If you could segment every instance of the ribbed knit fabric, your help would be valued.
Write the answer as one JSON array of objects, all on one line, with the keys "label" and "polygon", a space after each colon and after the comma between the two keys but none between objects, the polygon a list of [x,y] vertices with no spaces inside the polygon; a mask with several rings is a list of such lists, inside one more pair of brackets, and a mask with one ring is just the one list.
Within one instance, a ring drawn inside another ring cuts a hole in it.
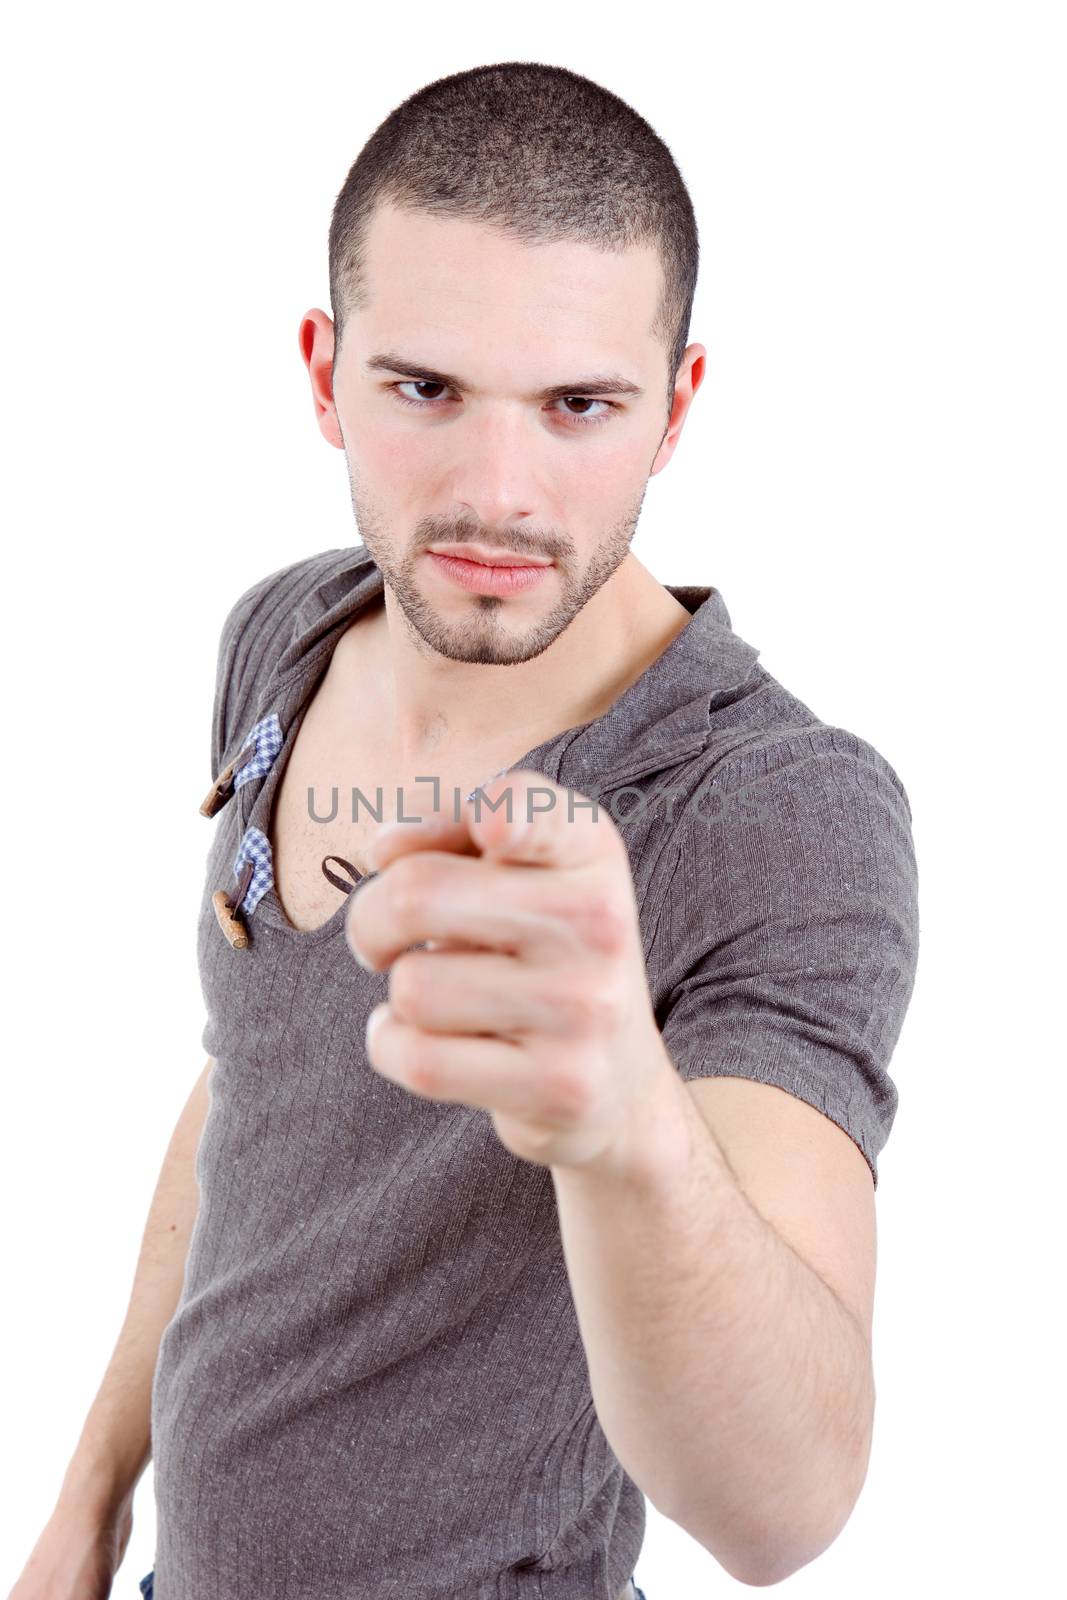
[{"label": "ribbed knit fabric", "polygon": [[[273,792],[338,637],[383,585],[368,552],[360,545],[303,559],[253,584],[227,615],[221,635],[211,748],[212,778],[236,756],[257,722],[276,712],[285,741],[266,774],[240,785],[213,819],[197,936],[207,1017],[202,1046],[216,1061],[196,1170],[201,1196],[179,1305],[162,1338],[151,1402],[157,1529],[155,1600],[614,1600],[634,1569],[646,1526],[644,1496],[619,1464],[598,1423],[566,1270],[550,1171],[513,1156],[495,1136],[488,1112],[413,1096],[369,1068],[362,1043],[367,1012],[388,995],[388,974],[361,969],[344,940],[345,895],[329,921],[308,933],[291,927],[271,886],[248,917],[250,948],[233,950],[216,922],[211,892],[234,887],[233,860],[247,826],[267,829]],[[732,1074],[772,1083],[815,1106],[854,1139],[876,1178],[898,1101],[888,1068],[913,986],[918,948],[917,877],[906,792],[884,757],[854,734],[825,724],[759,666],[756,649],[735,636],[718,590],[668,585],[694,617],[605,715],[554,737],[517,763],[608,806],[629,848],[656,1020],[681,1075]]]}]

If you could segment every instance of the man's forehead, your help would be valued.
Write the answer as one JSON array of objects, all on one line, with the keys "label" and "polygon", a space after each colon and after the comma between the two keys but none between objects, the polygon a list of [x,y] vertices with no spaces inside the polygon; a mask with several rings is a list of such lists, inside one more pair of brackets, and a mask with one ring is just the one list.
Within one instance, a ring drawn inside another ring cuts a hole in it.
[{"label": "man's forehead", "polygon": [[601,248],[582,240],[569,239],[530,243],[483,221],[405,210],[392,205],[379,207],[373,215],[367,237],[363,271],[368,301],[385,306],[421,297],[424,302],[446,303],[471,316],[504,314],[542,316],[565,335],[568,318],[579,318],[586,327],[620,321],[633,328],[635,315],[650,324],[655,315],[663,285],[663,265],[659,252],[651,243],[620,249]]}]

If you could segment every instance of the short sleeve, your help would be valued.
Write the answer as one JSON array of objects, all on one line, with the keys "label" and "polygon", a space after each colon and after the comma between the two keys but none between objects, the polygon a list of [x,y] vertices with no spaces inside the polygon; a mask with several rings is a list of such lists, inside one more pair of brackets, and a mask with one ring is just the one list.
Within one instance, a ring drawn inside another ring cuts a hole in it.
[{"label": "short sleeve", "polygon": [[899,1095],[888,1070],[914,986],[919,944],[918,883],[908,798],[896,773],[873,747],[844,730],[820,726],[714,775],[713,806],[689,807],[679,824],[677,859],[655,937],[669,976],[656,1014],[665,1044],[682,1077],[737,1076],[773,1084],[809,1103],[840,1126],[862,1150],[877,1186],[877,1161],[895,1118]]}]

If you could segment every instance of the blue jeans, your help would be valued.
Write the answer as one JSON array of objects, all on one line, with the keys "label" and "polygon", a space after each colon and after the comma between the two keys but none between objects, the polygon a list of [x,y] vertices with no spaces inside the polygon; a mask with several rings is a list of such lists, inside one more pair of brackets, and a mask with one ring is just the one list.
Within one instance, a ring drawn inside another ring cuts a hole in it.
[{"label": "blue jeans", "polygon": [[[153,1590],[154,1568],[139,1581],[139,1587],[144,1600],[153,1600]],[[636,1600],[646,1600],[644,1593],[634,1582],[634,1588]]]}]

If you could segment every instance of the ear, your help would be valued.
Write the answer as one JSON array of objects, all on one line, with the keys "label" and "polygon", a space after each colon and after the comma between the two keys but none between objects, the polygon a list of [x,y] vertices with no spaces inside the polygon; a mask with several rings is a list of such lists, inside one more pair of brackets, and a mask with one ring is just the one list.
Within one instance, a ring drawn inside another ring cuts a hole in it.
[{"label": "ear", "polygon": [[300,322],[299,341],[301,354],[309,374],[316,419],[320,430],[327,441],[339,449],[345,449],[335,405],[332,368],[335,349],[335,329],[331,318],[320,309],[311,309]]},{"label": "ear", "polygon": [[702,345],[695,343],[687,347],[676,377],[670,418],[650,470],[651,477],[663,469],[673,454],[692,401],[705,373],[706,351]]}]

